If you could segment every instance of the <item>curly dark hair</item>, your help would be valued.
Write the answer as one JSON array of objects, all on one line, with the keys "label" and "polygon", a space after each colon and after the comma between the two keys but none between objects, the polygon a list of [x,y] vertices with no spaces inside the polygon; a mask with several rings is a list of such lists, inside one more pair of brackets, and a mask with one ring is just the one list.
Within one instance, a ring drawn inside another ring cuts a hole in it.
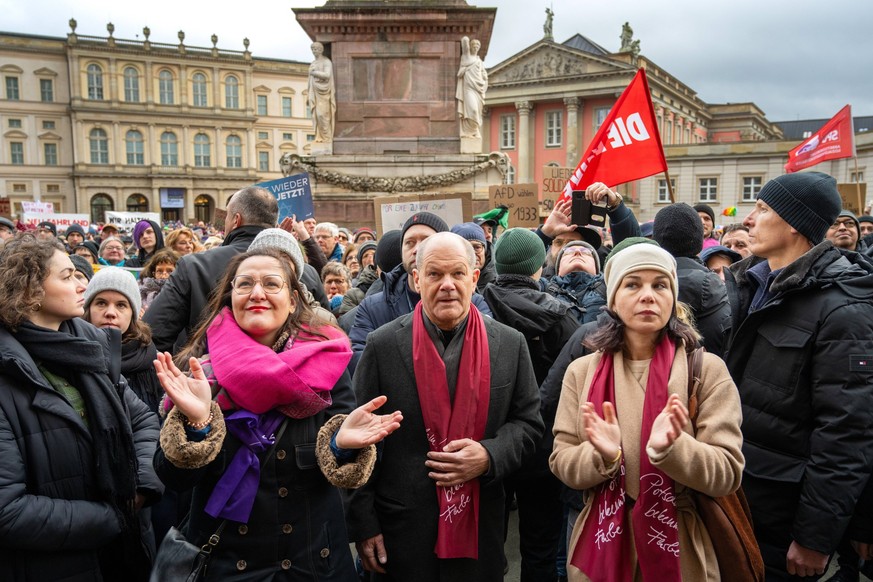
[{"label": "curly dark hair", "polygon": [[[597,329],[583,340],[583,345],[590,350],[595,351],[603,350],[604,352],[611,353],[622,351],[625,347],[625,333],[624,324],[617,314],[608,308],[603,310],[610,318],[599,318]],[[683,302],[676,302],[676,313],[672,314],[666,325],[661,331],[658,338],[658,343],[666,335],[678,346],[682,341],[687,352],[693,351],[699,344],[701,337],[694,326],[693,317],[689,308]]]},{"label": "curly dark hair", "polygon": [[186,345],[174,359],[180,369],[187,370],[189,357],[200,358],[206,351],[206,332],[215,318],[219,316],[222,308],[232,308],[232,282],[240,266],[246,259],[256,256],[267,256],[277,259],[282,267],[289,291],[295,300],[295,309],[289,316],[279,333],[279,337],[287,332],[290,338],[294,338],[303,326],[308,326],[308,332],[324,339],[329,339],[318,331],[322,328],[332,325],[318,316],[306,301],[304,292],[295,273],[294,267],[287,255],[275,249],[263,248],[236,255],[230,262],[221,280],[213,292],[205,309],[203,318]]},{"label": "curly dark hair", "polygon": [[21,233],[6,243],[0,255],[0,324],[15,332],[21,324],[29,319],[33,312],[37,310],[45,296],[43,284],[50,274],[50,263],[56,251],[64,252],[64,247],[56,240],[40,241],[32,233]]}]

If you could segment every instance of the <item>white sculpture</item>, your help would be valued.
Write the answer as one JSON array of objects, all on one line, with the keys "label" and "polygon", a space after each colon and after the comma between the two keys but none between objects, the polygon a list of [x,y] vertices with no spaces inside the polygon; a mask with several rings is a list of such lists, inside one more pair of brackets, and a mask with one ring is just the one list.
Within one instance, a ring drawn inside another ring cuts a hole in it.
[{"label": "white sculpture", "polygon": [[461,39],[462,52],[460,66],[457,76],[457,83],[456,98],[458,102],[457,110],[461,125],[460,136],[464,138],[481,139],[480,128],[482,124],[482,114],[484,106],[484,99],[488,84],[487,72],[484,64],[478,54],[481,44],[478,40],[471,40],[466,36]]},{"label": "white sculpture", "polygon": [[328,58],[323,55],[324,47],[320,42],[315,42],[310,46],[315,59],[310,65],[309,70],[308,101],[313,119],[315,131],[315,143],[331,143],[333,138],[336,107],[335,88],[332,63]]}]

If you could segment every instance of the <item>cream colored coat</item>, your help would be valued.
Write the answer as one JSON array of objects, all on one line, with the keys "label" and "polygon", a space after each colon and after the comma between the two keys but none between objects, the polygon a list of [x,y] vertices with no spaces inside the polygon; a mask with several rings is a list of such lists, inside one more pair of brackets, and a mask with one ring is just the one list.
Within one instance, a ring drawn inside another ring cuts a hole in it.
[{"label": "cream colored coat", "polygon": [[[650,457],[654,465],[675,481],[682,579],[686,581],[718,581],[720,577],[711,541],[698,516],[687,487],[712,496],[722,496],[732,493],[740,486],[744,460],[742,453],[741,408],[737,390],[722,360],[708,352],[703,359],[702,380],[698,395],[699,405],[696,439],[689,423],[670,449],[658,458]],[[586,505],[573,529],[568,556],[568,574],[571,581],[588,581],[587,577],[569,563],[593,501],[593,488],[611,477],[618,465],[609,474],[604,459],[587,440],[580,408],[587,400],[589,389],[602,353],[595,353],[576,360],[567,368],[553,431],[556,438],[549,465],[554,474],[570,488],[587,491]],[[648,372],[638,382],[626,367],[622,353],[616,353],[614,363],[614,371],[618,421],[621,431],[626,471],[626,493],[633,499],[638,498],[640,471],[639,456],[642,413]],[[678,395],[687,404],[687,360],[683,349],[677,349],[668,383],[668,393]],[[642,580],[634,554],[635,580]],[[626,504],[629,525],[631,508]]]}]

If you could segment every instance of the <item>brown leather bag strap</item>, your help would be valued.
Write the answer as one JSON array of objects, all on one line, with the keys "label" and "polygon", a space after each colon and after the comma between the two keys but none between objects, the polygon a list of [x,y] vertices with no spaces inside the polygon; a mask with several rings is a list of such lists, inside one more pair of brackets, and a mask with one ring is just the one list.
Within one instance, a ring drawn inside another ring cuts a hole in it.
[{"label": "brown leather bag strap", "polygon": [[688,409],[690,419],[695,435],[697,431],[698,405],[698,390],[702,380],[702,376],[703,354],[705,350],[703,347],[698,347],[687,354],[688,370]]}]

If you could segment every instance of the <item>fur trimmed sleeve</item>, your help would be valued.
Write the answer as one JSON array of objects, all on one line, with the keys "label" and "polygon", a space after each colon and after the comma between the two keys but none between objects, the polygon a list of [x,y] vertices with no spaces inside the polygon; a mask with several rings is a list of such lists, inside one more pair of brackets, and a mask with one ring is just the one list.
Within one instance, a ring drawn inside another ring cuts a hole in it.
[{"label": "fur trimmed sleeve", "polygon": [[316,455],[319,466],[326,479],[336,487],[348,489],[355,489],[365,484],[372,473],[376,459],[376,445],[371,445],[360,450],[354,460],[340,465],[331,450],[330,444],[333,437],[348,415],[335,415],[326,422],[318,432],[316,444]]},{"label": "fur trimmed sleeve", "polygon": [[160,432],[160,446],[164,455],[174,466],[184,469],[196,469],[204,467],[213,461],[218,455],[222,447],[226,434],[226,426],[222,412],[217,403],[213,401],[211,405],[211,413],[214,415],[210,430],[203,441],[197,442],[189,440],[185,428],[185,417],[176,406],[171,409]]}]

